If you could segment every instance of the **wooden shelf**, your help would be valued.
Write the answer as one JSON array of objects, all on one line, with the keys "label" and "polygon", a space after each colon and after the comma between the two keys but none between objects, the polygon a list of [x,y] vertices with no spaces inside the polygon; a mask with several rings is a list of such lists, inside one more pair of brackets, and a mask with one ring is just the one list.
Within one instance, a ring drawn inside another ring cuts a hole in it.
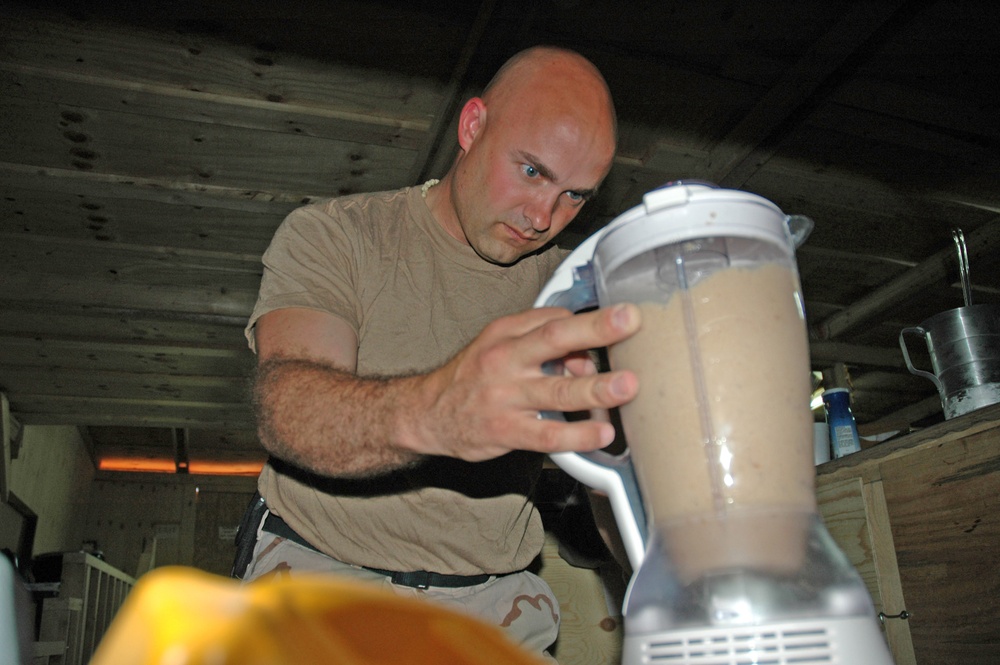
[{"label": "wooden shelf", "polygon": [[817,495],[828,530],[863,576],[878,610],[894,616],[905,610],[909,619],[885,619],[886,635],[897,665],[932,663],[992,664],[996,662],[996,635],[1000,633],[1000,568],[995,564],[1000,537],[1000,405],[994,405],[879,444],[862,451],[817,467]]}]

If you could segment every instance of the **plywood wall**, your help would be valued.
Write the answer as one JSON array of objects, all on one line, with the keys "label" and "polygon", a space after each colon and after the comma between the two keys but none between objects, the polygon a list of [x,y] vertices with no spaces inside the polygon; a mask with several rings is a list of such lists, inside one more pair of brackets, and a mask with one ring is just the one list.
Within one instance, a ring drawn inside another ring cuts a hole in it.
[{"label": "plywood wall", "polygon": [[33,554],[79,550],[84,539],[81,519],[87,508],[87,502],[95,471],[77,428],[69,426],[26,426],[18,455],[11,463],[11,491],[38,517]]},{"label": "plywood wall", "polygon": [[102,475],[94,481],[84,526],[85,538],[95,541],[109,563],[135,577],[145,571],[139,566],[153,551],[155,540],[154,566],[177,564],[197,567],[213,573],[228,575],[235,551],[233,538],[236,526],[255,489],[256,478],[229,478],[206,476],[116,473]]}]

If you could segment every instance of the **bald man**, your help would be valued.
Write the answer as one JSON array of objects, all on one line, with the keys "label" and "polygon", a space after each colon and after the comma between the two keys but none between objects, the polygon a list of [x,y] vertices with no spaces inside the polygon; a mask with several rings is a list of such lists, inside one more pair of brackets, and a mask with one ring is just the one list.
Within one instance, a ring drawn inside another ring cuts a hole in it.
[{"label": "bald man", "polygon": [[[610,169],[616,146],[616,117],[606,82],[591,62],[571,51],[540,46],[518,54],[503,66],[481,96],[468,100],[459,116],[457,157],[442,179],[396,191],[347,196],[300,208],[286,217],[265,254],[260,295],[245,332],[259,359],[254,394],[260,440],[271,456],[258,481],[259,492],[241,529],[241,543],[250,560],[243,580],[307,571],[326,571],[359,577],[401,593],[443,602],[500,626],[526,647],[542,652],[556,639],[560,610],[546,583],[525,570],[541,550],[544,530],[532,499],[544,452],[594,450],[610,444],[615,430],[600,418],[569,423],[538,419],[539,410],[581,411],[607,409],[628,402],[637,392],[637,378],[626,371],[596,375],[585,351],[624,340],[639,327],[638,313],[631,305],[575,315],[558,308],[531,309],[536,295],[565,254],[551,243],[595,194]],[[559,378],[542,373],[542,363],[564,358],[569,373]]]}]

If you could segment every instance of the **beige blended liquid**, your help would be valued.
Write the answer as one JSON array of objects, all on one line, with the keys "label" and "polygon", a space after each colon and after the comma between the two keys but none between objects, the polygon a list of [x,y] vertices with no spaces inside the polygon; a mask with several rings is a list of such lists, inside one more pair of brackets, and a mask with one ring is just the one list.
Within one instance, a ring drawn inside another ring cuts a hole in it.
[{"label": "beige blended liquid", "polygon": [[793,574],[802,563],[808,526],[815,509],[812,421],[808,403],[811,388],[808,343],[797,294],[796,274],[786,265],[769,262],[760,267],[725,269],[712,274],[686,291],[678,291],[665,303],[639,303],[643,326],[635,336],[609,349],[612,367],[635,370],[641,383],[638,397],[621,408],[622,422],[648,513],[681,577],[692,580],[711,570],[743,567]]}]

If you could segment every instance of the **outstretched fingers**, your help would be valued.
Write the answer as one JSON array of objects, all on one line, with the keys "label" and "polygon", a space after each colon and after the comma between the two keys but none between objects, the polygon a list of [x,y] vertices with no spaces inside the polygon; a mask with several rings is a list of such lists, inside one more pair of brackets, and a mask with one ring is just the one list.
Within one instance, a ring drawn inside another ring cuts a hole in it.
[{"label": "outstretched fingers", "polygon": [[638,391],[638,380],[633,372],[626,371],[615,371],[581,376],[550,376],[534,381],[529,389],[529,402],[542,410],[569,412],[611,408],[622,405],[634,398]]},{"label": "outstretched fingers", "polygon": [[539,418],[537,424],[537,435],[527,439],[537,442],[536,451],[548,454],[559,452],[586,452],[600,449],[606,447],[612,443],[616,434],[614,426],[606,420],[584,420],[572,422],[568,422]]},{"label": "outstretched fingers", "polygon": [[570,316],[539,317],[537,327],[522,335],[518,342],[518,353],[527,363],[538,364],[563,357],[575,352],[610,346],[627,338],[639,329],[641,323],[639,309],[633,304],[622,304]]}]

